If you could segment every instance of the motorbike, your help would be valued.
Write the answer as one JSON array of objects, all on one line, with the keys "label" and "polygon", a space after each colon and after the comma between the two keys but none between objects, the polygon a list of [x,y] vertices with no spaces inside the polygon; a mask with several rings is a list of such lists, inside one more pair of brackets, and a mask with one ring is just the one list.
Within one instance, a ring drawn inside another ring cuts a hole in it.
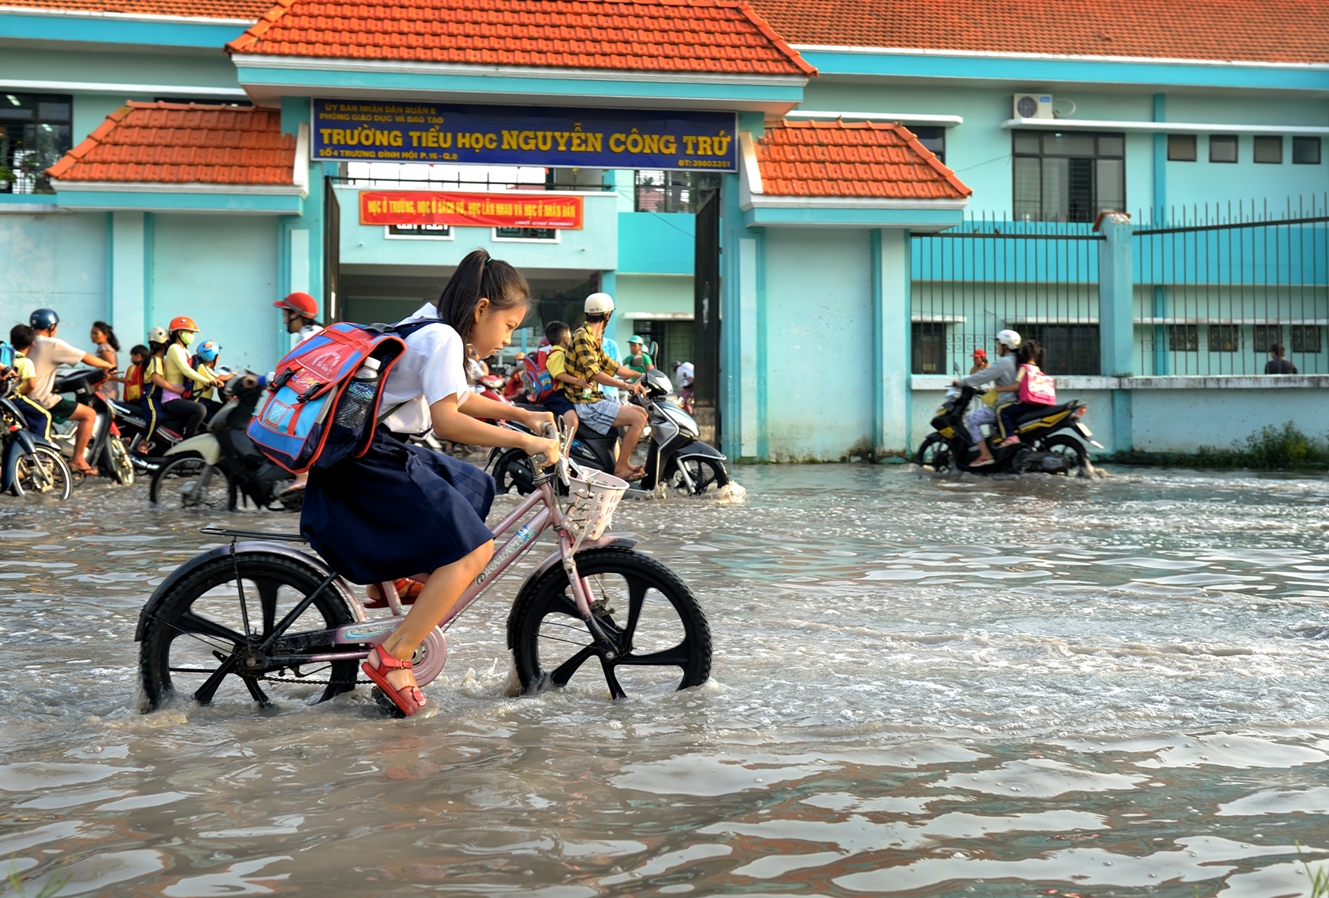
[{"label": "motorbike", "polygon": [[[97,388],[106,381],[106,372],[100,369],[79,369],[56,378],[53,384],[53,392],[61,394],[72,394],[77,403],[91,407],[96,414],[92,435],[85,453],[85,461],[118,484],[131,485],[136,474],[118,425],[116,404]],[[76,427],[73,422],[64,422],[53,434],[53,440],[65,455],[72,458]]]},{"label": "motorbike", "polygon": [[[664,373],[655,368],[643,374],[644,394],[634,396],[629,400],[647,410],[649,433],[645,476],[629,488],[628,497],[642,498],[652,495],[659,485],[696,496],[725,486],[730,482],[723,453],[700,440],[697,424],[671,397],[672,384]],[[524,452],[518,449],[496,448],[491,452],[486,468],[494,478],[500,494],[515,488],[522,496],[533,492],[535,475]],[[601,435],[582,425],[578,429],[569,454],[576,465],[609,473],[615,470],[615,449],[621,435],[614,428],[606,435]],[[508,426],[525,429],[509,421]]]},{"label": "motorbike", "polygon": [[1053,474],[1088,473],[1092,470],[1085,442],[1102,449],[1082,420],[1089,407],[1078,401],[1031,409],[1016,419],[1016,432],[1021,442],[1013,444],[989,445],[995,460],[991,465],[971,468],[969,464],[977,458],[978,451],[964,422],[964,416],[977,392],[972,386],[953,385],[946,393],[943,402],[931,423],[935,431],[924,440],[915,455],[915,462],[919,467],[941,473],[957,470],[984,473],[1046,473]]},{"label": "motorbike", "polygon": [[72,489],[73,475],[58,447],[27,430],[26,420],[11,398],[16,384],[11,378],[0,381],[0,447],[0,492],[7,492],[16,497],[47,495],[62,501],[69,497]]},{"label": "motorbike", "polygon": [[109,403],[115,411],[118,424],[132,464],[137,471],[150,475],[160,468],[165,454],[185,439],[181,433],[170,426],[170,422],[158,426],[149,438],[147,434],[148,426],[141,407],[135,403],[129,403],[116,399],[109,399]]},{"label": "motorbike", "polygon": [[235,511],[244,499],[261,509],[278,510],[299,510],[304,490],[287,491],[295,476],[262,455],[246,432],[266,385],[266,380],[251,373],[230,380],[223,391],[228,400],[202,432],[171,447],[165,454],[151,480],[150,499],[154,504],[170,503],[187,508],[224,508]]}]

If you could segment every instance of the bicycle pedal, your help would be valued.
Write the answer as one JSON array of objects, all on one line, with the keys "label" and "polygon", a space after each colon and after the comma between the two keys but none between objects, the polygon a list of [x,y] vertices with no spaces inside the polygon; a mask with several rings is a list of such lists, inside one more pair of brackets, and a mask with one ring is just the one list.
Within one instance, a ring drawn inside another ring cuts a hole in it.
[{"label": "bicycle pedal", "polygon": [[395,719],[405,719],[407,715],[392,701],[380,687],[375,686],[371,693],[374,700],[378,705],[382,709],[391,717]]}]

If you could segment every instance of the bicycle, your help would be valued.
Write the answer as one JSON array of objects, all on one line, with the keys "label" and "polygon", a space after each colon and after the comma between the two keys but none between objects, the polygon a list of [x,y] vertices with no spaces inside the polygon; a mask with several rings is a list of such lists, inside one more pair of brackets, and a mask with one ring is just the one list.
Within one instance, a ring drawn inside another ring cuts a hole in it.
[{"label": "bicycle", "polygon": [[[495,528],[496,539],[512,533],[414,655],[414,675],[423,688],[443,671],[447,653],[446,629],[548,531],[553,530],[558,544],[519,588],[507,620],[507,642],[524,694],[564,687],[595,658],[613,700],[626,697],[625,680],[635,691],[687,689],[708,680],[711,662],[711,636],[706,618],[692,590],[664,564],[635,549],[636,539],[605,532],[627,483],[602,472],[578,469],[565,455],[571,435],[563,435],[564,451],[555,473],[569,493],[566,509],[560,506],[551,475],[537,456],[536,490]],[[203,705],[240,699],[266,708],[279,701],[322,702],[368,681],[358,679],[358,663],[395,630],[405,612],[392,582],[379,583],[391,616],[370,619],[354,589],[317,556],[289,545],[301,536],[204,527],[201,532],[229,537],[231,543],[207,551],[181,566],[158,587],[141,612],[135,638],[140,644],[141,711],[151,712],[182,691]]]}]

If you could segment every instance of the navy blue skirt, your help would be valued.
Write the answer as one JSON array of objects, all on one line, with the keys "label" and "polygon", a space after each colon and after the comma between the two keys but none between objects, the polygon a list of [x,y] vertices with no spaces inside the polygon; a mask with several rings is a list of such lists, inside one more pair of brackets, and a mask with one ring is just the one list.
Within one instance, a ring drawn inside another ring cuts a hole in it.
[{"label": "navy blue skirt", "polygon": [[494,537],[484,524],[495,494],[495,480],[479,468],[428,449],[400,441],[379,429],[364,457],[345,459],[328,469],[311,469],[302,507],[301,532],[336,571],[354,583],[371,583],[430,572],[459,560]]}]

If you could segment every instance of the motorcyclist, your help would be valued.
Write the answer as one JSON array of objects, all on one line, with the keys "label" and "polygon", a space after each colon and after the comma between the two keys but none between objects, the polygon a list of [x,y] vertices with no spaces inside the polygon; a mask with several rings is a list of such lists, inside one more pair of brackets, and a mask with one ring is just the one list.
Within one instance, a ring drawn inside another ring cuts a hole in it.
[{"label": "motorcyclist", "polygon": [[178,316],[170,322],[169,344],[164,356],[162,376],[162,406],[167,415],[180,421],[185,438],[192,437],[206,416],[207,410],[202,404],[183,397],[187,391],[186,384],[191,382],[203,388],[215,384],[217,379],[212,375],[192,367],[187,347],[191,345],[199,330],[193,319],[187,316]]},{"label": "motorcyclist", "polygon": [[298,335],[297,342],[301,342],[325,329],[316,320],[318,307],[315,299],[307,293],[297,291],[289,294],[281,300],[273,303],[274,307],[282,309],[285,325],[289,333]]},{"label": "motorcyclist", "polygon": [[89,465],[83,455],[91,439],[96,416],[92,408],[61,396],[53,391],[57,367],[62,364],[82,363],[114,373],[114,366],[111,362],[84,352],[57,338],[59,317],[54,310],[44,308],[32,311],[29,323],[35,333],[35,341],[26,354],[35,369],[35,385],[28,395],[48,411],[56,424],[70,419],[76,425],[73,457],[69,465],[73,471],[86,475],[96,475],[96,469]]},{"label": "motorcyclist", "polygon": [[[1017,374],[1016,353],[1022,342],[1020,334],[1013,330],[1005,329],[998,332],[995,337],[997,358],[987,367],[954,382],[956,386],[980,387],[990,384],[994,387],[1009,386],[1015,383]],[[1008,392],[990,392],[994,405],[981,407],[965,416],[965,424],[979,455],[968,467],[979,467],[993,464],[994,458],[981,430],[982,424],[992,425],[998,421],[999,406],[1013,401],[1016,394]]]}]

